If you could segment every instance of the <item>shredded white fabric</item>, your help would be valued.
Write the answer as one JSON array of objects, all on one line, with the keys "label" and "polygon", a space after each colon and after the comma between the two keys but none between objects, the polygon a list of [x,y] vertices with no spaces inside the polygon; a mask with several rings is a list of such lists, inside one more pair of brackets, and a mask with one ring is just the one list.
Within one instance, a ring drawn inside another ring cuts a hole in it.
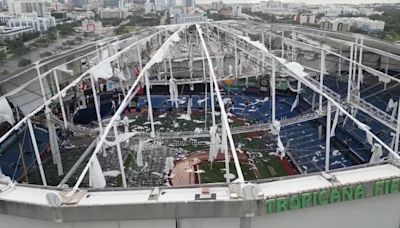
[{"label": "shredded white fabric", "polygon": [[297,106],[298,108],[300,98],[299,98],[301,90],[301,83],[302,82],[298,81],[297,88],[297,94],[295,99],[293,103],[291,108],[291,112],[293,112],[293,111]]},{"label": "shredded white fabric", "polygon": [[2,122],[6,121],[12,125],[15,123],[15,122],[12,109],[7,100],[5,97],[1,97],[0,100],[0,122]]},{"label": "shredded white fabric", "polygon": [[377,163],[377,162],[381,161],[381,156],[383,155],[382,146],[379,144],[375,143],[373,146],[371,151],[372,153],[369,163]]},{"label": "shredded white fabric", "polygon": [[50,120],[52,119],[50,118],[51,114],[51,110],[47,107],[46,108],[46,116],[48,128],[49,140],[51,151],[53,159],[53,163],[57,165],[57,171],[59,176],[61,176],[64,174],[59,147],[58,139],[56,130],[54,122]]},{"label": "shredded white fabric", "polygon": [[202,129],[200,128],[195,128],[194,132],[197,134],[201,133],[202,131]]},{"label": "shredded white fabric", "polygon": [[192,104],[193,102],[191,97],[190,96],[188,103],[187,109],[187,113],[185,113],[189,116],[191,116],[192,112]]},{"label": "shredded white fabric", "polygon": [[277,120],[275,120],[274,122],[273,120],[271,131],[273,135],[279,135],[281,127],[281,123]]},{"label": "shredded white fabric", "polygon": [[102,62],[94,66],[93,67],[91,70],[91,74],[96,81],[100,80],[98,79],[100,78],[104,79],[108,79],[112,77],[113,75],[113,71],[111,66],[109,62]]},{"label": "shredded white fabric", "polygon": [[394,108],[394,104],[395,104],[394,100],[391,98],[390,97],[386,110],[388,112]]},{"label": "shredded white fabric", "polygon": [[217,126],[212,126],[210,129],[210,148],[209,157],[209,161],[213,162],[217,156],[219,144],[217,137],[218,139],[217,132]]},{"label": "shredded white fabric", "polygon": [[144,143],[146,143],[142,140],[140,140],[138,145],[137,148],[136,162],[139,167],[143,167],[143,156],[142,151],[143,153]]},{"label": "shredded white fabric", "polygon": [[397,102],[395,102],[394,105],[391,116],[393,120],[394,118],[395,120],[398,111],[398,107],[399,103]]},{"label": "shredded white fabric", "polygon": [[305,71],[304,73],[304,67],[300,64],[296,62],[290,62],[285,64],[285,66],[288,68],[294,73],[301,77],[306,77],[308,75]]},{"label": "shredded white fabric", "polygon": [[178,97],[178,91],[177,86],[174,79],[172,78],[170,78],[169,83],[169,87],[170,99],[173,103],[173,105],[174,103],[176,108],[180,107],[179,106]]},{"label": "shredded white fabric", "polygon": [[90,184],[91,187],[96,188],[104,188],[106,185],[106,181],[101,168],[100,164],[98,160],[97,155],[95,155],[89,170]]},{"label": "shredded white fabric", "polygon": [[280,137],[278,134],[277,141],[277,152],[276,150],[277,155],[281,157],[281,160],[285,155],[285,147],[284,147]]},{"label": "shredded white fabric", "polygon": [[340,110],[338,109],[337,108],[335,115],[333,123],[331,129],[331,137],[334,137],[335,135],[335,130],[337,126],[338,120],[340,114]]},{"label": "shredded white fabric", "polygon": [[191,121],[191,116],[187,114],[182,114],[178,117],[177,118],[177,119],[189,121]]},{"label": "shredded white fabric", "polygon": [[111,170],[109,171],[104,171],[103,174],[104,176],[115,177],[116,177],[121,174],[121,172],[117,170]]},{"label": "shredded white fabric", "polygon": [[165,164],[164,173],[169,174],[172,169],[173,171],[174,166],[175,168],[174,160],[176,160],[172,157],[167,157],[165,161]]}]

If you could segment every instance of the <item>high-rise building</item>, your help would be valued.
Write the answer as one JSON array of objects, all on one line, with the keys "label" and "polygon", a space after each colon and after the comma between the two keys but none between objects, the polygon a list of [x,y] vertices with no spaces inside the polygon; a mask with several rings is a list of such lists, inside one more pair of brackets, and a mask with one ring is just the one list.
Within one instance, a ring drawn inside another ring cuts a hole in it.
[{"label": "high-rise building", "polygon": [[234,17],[240,17],[242,14],[242,9],[241,5],[233,5],[232,8],[232,13]]},{"label": "high-rise building", "polygon": [[103,6],[105,7],[114,8],[119,8],[120,4],[120,0],[104,0],[103,2]]},{"label": "high-rise building", "polygon": [[87,1],[89,0],[65,0],[65,3],[72,6],[77,7],[82,7],[89,2]]},{"label": "high-rise building", "polygon": [[48,0],[9,0],[7,1],[8,7],[8,11],[10,15],[20,16],[31,15],[42,17],[50,16],[50,11],[49,13],[48,9],[50,6],[51,2]]},{"label": "high-rise building", "polygon": [[167,5],[169,8],[173,8],[176,7],[176,0],[167,0]]},{"label": "high-rise building", "polygon": [[7,24],[9,28],[10,27],[30,26],[31,27],[36,31],[41,32],[45,32],[49,30],[51,28],[56,26],[56,21],[54,17],[20,17],[18,18],[14,18],[9,20]]},{"label": "high-rise building", "polygon": [[148,0],[145,2],[145,14],[149,14],[149,13],[153,12],[154,4],[155,3],[152,3]]},{"label": "high-rise building", "polygon": [[190,7],[194,8],[196,5],[196,4],[195,0],[184,0],[183,3],[184,3],[184,7]]},{"label": "high-rise building", "polygon": [[144,8],[145,6],[145,14],[148,14],[158,12],[165,10],[167,6],[166,5],[164,0],[147,0],[145,3]]},{"label": "high-rise building", "polygon": [[103,0],[88,0],[88,1],[85,7],[86,7],[86,9],[90,10],[102,8],[103,6]]},{"label": "high-rise building", "polygon": [[218,1],[216,2],[212,2],[211,5],[211,9],[213,10],[217,10],[219,11],[223,9],[224,8],[224,4],[223,1]]}]

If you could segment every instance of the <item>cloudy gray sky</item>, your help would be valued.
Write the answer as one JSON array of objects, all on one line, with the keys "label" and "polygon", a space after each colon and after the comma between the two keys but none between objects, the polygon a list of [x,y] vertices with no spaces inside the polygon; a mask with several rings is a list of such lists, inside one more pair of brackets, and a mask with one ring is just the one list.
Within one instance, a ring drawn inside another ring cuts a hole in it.
[{"label": "cloudy gray sky", "polygon": [[[400,3],[400,0],[350,0],[352,1],[346,0],[335,0],[331,1],[323,0],[280,0],[283,2],[300,2],[310,4],[326,4],[327,2],[332,3],[346,4],[350,3],[354,4],[367,3]],[[260,1],[261,0],[222,0],[226,3],[256,3]],[[210,3],[218,0],[196,0],[197,3]]]}]

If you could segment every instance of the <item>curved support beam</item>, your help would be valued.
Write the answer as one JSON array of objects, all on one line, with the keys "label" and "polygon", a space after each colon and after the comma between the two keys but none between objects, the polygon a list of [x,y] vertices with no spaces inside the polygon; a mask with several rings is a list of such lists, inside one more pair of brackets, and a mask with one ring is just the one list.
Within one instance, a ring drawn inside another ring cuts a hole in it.
[{"label": "curved support beam", "polygon": [[244,177],[241,169],[233,139],[231,131],[228,120],[228,118],[224,105],[221,94],[218,88],[219,88],[218,85],[217,78],[214,71],[213,63],[210,57],[200,26],[196,24],[197,31],[199,35],[203,49],[205,53],[209,66],[209,72],[212,79],[220,108],[221,112],[222,127],[226,129],[226,131],[231,150],[238,176],[238,179],[240,183],[244,183]]},{"label": "curved support beam", "polygon": [[[33,111],[29,114],[23,118],[17,123],[6,133],[2,136],[0,138],[0,143],[1,143],[9,137],[13,132],[21,127],[27,120],[28,119],[34,116],[47,106],[48,106],[53,102],[57,100],[65,94],[66,94],[69,89],[71,89],[81,82],[82,80],[90,74],[92,68],[77,78],[67,86],[55,95],[46,101],[45,103],[38,107]],[[150,36],[140,40],[130,45],[121,51],[111,56],[104,60],[105,62],[109,62],[113,61],[120,56],[130,50],[134,47],[138,45],[142,42],[151,39],[151,38],[160,34],[168,30],[169,29],[165,29],[165,30],[157,32],[158,33],[153,34]],[[53,72],[53,69],[50,71],[49,72]],[[44,77],[43,73],[41,77]]]},{"label": "curved support beam", "polygon": [[[311,89],[317,93],[320,94],[345,115],[349,117],[357,126],[365,131],[367,135],[371,136],[372,138],[380,144],[390,153],[397,159],[400,159],[400,156],[396,153],[385,143],[378,137],[369,130],[365,129],[365,125],[358,120],[349,113],[346,109],[342,107],[342,105],[337,102],[332,98],[322,91],[317,87],[311,83],[301,75],[297,72],[293,71],[284,64],[282,63],[282,59],[279,58],[262,48],[249,41],[244,39],[244,41],[257,48],[264,52],[268,57],[273,58],[281,65],[281,69],[288,73],[291,76],[298,80],[303,84]],[[239,35],[232,33],[216,25],[211,25],[217,28],[233,35],[241,39]]]},{"label": "curved support beam", "polygon": [[92,155],[87,164],[83,170],[72,190],[69,194],[73,194],[79,187],[83,180],[83,179],[88,171],[91,164],[97,154],[102,148],[105,141],[111,129],[114,125],[114,122],[118,119],[130,102],[133,97],[132,95],[136,90],[136,88],[144,75],[145,71],[146,72],[159,60],[166,48],[168,48],[176,38],[186,27],[185,25],[181,25],[179,29],[167,39],[164,43],[153,56],[147,64],[145,65],[130,89],[119,107],[113,116],[110,120],[103,133]]}]

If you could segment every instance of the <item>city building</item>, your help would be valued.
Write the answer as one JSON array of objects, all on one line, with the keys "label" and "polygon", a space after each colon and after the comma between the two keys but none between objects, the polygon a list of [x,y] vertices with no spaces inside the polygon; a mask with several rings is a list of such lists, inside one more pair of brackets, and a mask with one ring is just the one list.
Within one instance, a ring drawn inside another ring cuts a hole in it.
[{"label": "city building", "polygon": [[8,15],[10,14],[0,13],[0,24],[5,24],[11,19],[15,17],[16,16]]},{"label": "city building", "polygon": [[151,0],[147,0],[145,3],[144,7],[145,9],[145,14],[149,14],[155,11],[154,8],[154,4],[149,1]]},{"label": "city building", "polygon": [[283,4],[279,1],[275,0],[271,0],[267,2],[267,7],[271,9],[282,8],[283,8],[282,5]]},{"label": "city building", "polygon": [[381,14],[384,12],[379,12],[377,11],[373,8],[368,8],[362,7],[364,8],[359,8],[359,15],[369,16],[372,15],[377,14]]},{"label": "city building", "polygon": [[121,9],[117,8],[106,8],[99,10],[99,12],[100,18],[105,19],[110,19],[117,18],[124,19],[128,17],[128,11],[126,10]]},{"label": "city building", "polygon": [[302,13],[302,14],[297,15],[294,17],[294,21],[298,24],[315,24],[316,22],[316,15],[314,14],[306,14]]},{"label": "city building", "polygon": [[346,21],[336,20],[324,20],[320,21],[320,28],[324,30],[343,32],[349,32],[350,30],[350,23]]},{"label": "city building", "polygon": [[94,10],[99,9],[103,7],[103,0],[88,0],[87,4],[85,6],[86,9],[89,10]]},{"label": "city building", "polygon": [[64,3],[72,7],[82,8],[87,2],[87,0],[64,0]]},{"label": "city building", "polygon": [[49,13],[48,8],[52,6],[51,5],[49,0],[8,0],[8,11],[10,15],[21,16],[27,16],[34,15],[40,17],[45,17],[50,16],[50,11]]},{"label": "city building", "polygon": [[76,10],[75,11],[68,13],[68,17],[74,20],[80,20],[93,18],[95,17],[95,13],[93,11],[81,10],[80,11]]},{"label": "city building", "polygon": [[135,13],[139,13],[144,12],[145,8],[145,2],[143,3],[132,3],[129,5],[127,5],[127,9],[132,12]]},{"label": "city building", "polygon": [[176,0],[167,0],[167,5],[169,8],[173,8],[176,7],[177,3],[176,5]]},{"label": "city building", "polygon": [[165,10],[167,8],[165,2],[165,0],[154,0],[154,3],[155,11],[158,12]]},{"label": "city building", "polygon": [[384,21],[372,20],[367,18],[359,17],[344,17],[340,18],[325,18],[321,19],[320,24],[320,28],[327,30],[347,32],[351,30],[349,29],[357,30],[361,30],[367,32],[378,32],[383,31],[385,26],[385,22]]},{"label": "city building", "polygon": [[283,8],[292,9],[298,9],[305,8],[306,6],[306,4],[304,3],[286,3],[283,7]]},{"label": "city building", "polygon": [[252,5],[251,11],[254,12],[260,12],[266,14],[270,14],[280,16],[295,15],[298,13],[298,9],[295,9],[283,8],[283,6],[282,2],[274,0],[269,0],[271,1],[262,1],[257,4],[253,6]]},{"label": "city building", "polygon": [[330,7],[328,8],[324,8],[320,9],[319,13],[321,13],[325,15],[327,17],[336,17],[342,15],[342,10],[344,9],[337,7]]},{"label": "city building", "polygon": [[67,10],[67,6],[66,8],[65,4],[61,3],[57,1],[52,1],[51,4],[50,8],[52,12],[53,11],[62,11]]},{"label": "city building", "polygon": [[174,24],[194,23],[197,22],[206,22],[207,20],[207,16],[205,16],[204,12],[197,11],[187,12],[182,11],[182,9],[175,9],[174,12],[173,16],[171,19],[171,23]]},{"label": "city building", "polygon": [[321,13],[325,15],[323,16],[329,17],[350,16],[368,16],[374,14],[381,14],[382,12],[375,11],[373,8],[362,7],[358,8],[348,5],[340,5],[342,6],[334,5],[329,5],[327,6],[320,6],[317,12],[315,13]]},{"label": "city building", "polygon": [[234,5],[230,8],[232,9],[232,13],[233,17],[240,17],[242,14],[242,6],[240,5]]},{"label": "city building", "polygon": [[82,31],[85,33],[90,33],[101,34],[103,30],[102,23],[103,22],[92,20],[86,19],[82,21]]},{"label": "city building", "polygon": [[51,28],[56,26],[56,21],[54,17],[17,17],[19,18],[14,18],[10,19],[7,23],[8,27],[22,27],[20,26],[26,27],[28,26],[33,28],[36,31],[40,32],[44,32],[48,31]]},{"label": "city building", "polygon": [[211,9],[214,10],[220,11],[221,10],[225,7],[223,1],[218,1],[216,2],[212,2],[211,5]]},{"label": "city building", "polygon": [[7,5],[6,0],[0,0],[0,10],[6,9],[7,7]]},{"label": "city building", "polygon": [[57,20],[63,20],[68,19],[68,12],[66,11],[53,11],[55,12],[51,12],[51,16],[52,16]]},{"label": "city building", "polygon": [[26,34],[34,32],[34,30],[33,28],[28,26],[12,27],[0,26],[0,44],[4,44],[7,41],[9,41],[17,39],[23,36],[23,34]]},{"label": "city building", "polygon": [[103,0],[103,7],[115,8],[119,8],[120,4],[120,1],[122,0]]},{"label": "city building", "polygon": [[383,31],[385,26],[385,21],[373,20],[367,18],[359,17],[356,18],[349,18],[352,28],[354,28],[369,32],[378,32]]},{"label": "city building", "polygon": [[183,0],[183,6],[186,7],[195,8],[196,6],[196,0]]},{"label": "city building", "polygon": [[[145,3],[145,14],[147,14],[159,12],[164,10],[168,8],[166,7],[170,7],[166,5],[164,0],[147,0]],[[170,2],[167,3],[174,4],[174,1]]]}]

